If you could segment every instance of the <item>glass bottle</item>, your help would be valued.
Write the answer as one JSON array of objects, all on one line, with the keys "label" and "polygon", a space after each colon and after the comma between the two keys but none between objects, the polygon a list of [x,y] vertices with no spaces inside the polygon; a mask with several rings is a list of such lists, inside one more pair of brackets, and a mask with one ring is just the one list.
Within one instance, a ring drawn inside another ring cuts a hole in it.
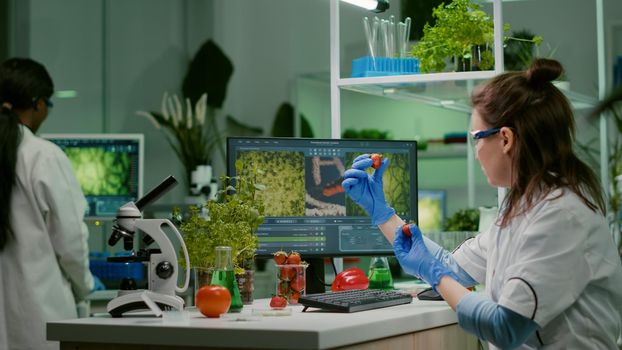
[{"label": "glass bottle", "polygon": [[212,276],[211,284],[224,286],[230,291],[231,297],[231,305],[228,312],[240,312],[243,306],[240,293],[234,272],[231,254],[232,247],[226,246],[217,246],[215,249],[215,269]]},{"label": "glass bottle", "polygon": [[370,262],[370,266],[368,276],[370,289],[393,289],[393,282],[389,266],[387,257],[372,257]]}]

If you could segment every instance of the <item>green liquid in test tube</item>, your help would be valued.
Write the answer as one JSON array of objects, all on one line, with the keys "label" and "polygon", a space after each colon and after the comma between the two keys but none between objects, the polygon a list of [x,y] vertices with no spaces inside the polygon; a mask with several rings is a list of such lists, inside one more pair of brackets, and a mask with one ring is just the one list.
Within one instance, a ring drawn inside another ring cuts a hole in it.
[{"label": "green liquid in test tube", "polygon": [[213,285],[220,285],[226,287],[229,291],[231,295],[231,304],[228,312],[240,312],[243,307],[241,296],[233,268],[231,257],[231,247],[225,246],[218,246],[216,249],[216,254],[215,269],[212,276],[211,283]]}]

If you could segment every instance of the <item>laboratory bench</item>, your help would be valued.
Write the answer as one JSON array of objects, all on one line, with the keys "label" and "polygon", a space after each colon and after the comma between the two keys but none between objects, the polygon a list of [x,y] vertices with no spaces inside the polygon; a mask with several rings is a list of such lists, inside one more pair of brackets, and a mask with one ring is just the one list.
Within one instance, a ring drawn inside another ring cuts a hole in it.
[{"label": "laboratory bench", "polygon": [[476,338],[466,333],[458,326],[456,313],[443,301],[422,301],[415,299],[409,304],[353,313],[334,313],[311,308],[304,312],[301,305],[289,306],[291,315],[264,316],[269,312],[269,299],[257,299],[250,305],[245,305],[241,313],[229,313],[217,318],[206,318],[192,307],[181,312],[175,311],[165,312],[163,317],[157,318],[146,313],[113,318],[106,314],[97,314],[93,317],[47,323],[47,340],[59,341],[63,350],[73,349],[90,350],[115,349],[120,350],[138,349],[145,350],[216,349],[364,349],[477,349],[478,343]]}]

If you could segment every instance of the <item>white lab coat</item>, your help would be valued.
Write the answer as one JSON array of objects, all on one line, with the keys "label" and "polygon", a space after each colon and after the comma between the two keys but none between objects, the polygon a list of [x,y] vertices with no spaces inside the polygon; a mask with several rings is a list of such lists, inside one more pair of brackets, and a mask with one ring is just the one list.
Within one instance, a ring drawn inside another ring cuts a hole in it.
[{"label": "white lab coat", "polygon": [[[477,281],[484,284],[487,295],[496,303],[535,321],[541,328],[519,349],[617,349],[616,340],[620,333],[622,309],[622,265],[604,217],[591,211],[576,194],[568,190],[556,190],[531,210],[512,221],[508,228],[501,229],[495,224],[489,230],[466,242],[453,253],[459,265]],[[490,349],[497,349],[491,344]]]},{"label": "white lab coat", "polygon": [[88,232],[83,220],[86,203],[69,161],[61,149],[50,142],[37,137],[26,127],[20,126],[24,135],[17,152],[16,183],[10,200],[11,210],[11,222],[14,236],[0,253],[0,274],[2,278],[0,289],[0,338],[0,344],[8,345],[8,349],[58,349],[58,342],[46,342],[46,321],[77,318],[76,301],[84,298],[93,287],[93,279],[88,266]]}]

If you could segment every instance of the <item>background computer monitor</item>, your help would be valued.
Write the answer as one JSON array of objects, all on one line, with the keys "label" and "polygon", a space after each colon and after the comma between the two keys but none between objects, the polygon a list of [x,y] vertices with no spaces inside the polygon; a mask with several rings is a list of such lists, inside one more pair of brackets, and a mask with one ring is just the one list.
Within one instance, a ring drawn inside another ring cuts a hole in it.
[{"label": "background computer monitor", "polygon": [[89,219],[110,220],[115,217],[118,208],[129,201],[134,201],[142,196],[143,174],[144,138],[142,134],[45,134],[41,136],[59,146],[65,153],[71,162],[88,204],[87,212],[85,216]]},{"label": "background computer monitor", "polygon": [[357,140],[287,138],[254,138],[234,137],[227,140],[228,175],[236,176],[235,162],[241,160],[243,174],[254,166],[263,171],[260,181],[267,188],[259,194],[264,201],[266,219],[258,229],[259,247],[256,254],[260,257],[269,257],[276,251],[298,251],[305,257],[327,257],[381,255],[393,255],[392,246],[363,210],[344,193],[341,184],[343,174],[351,165],[354,158],[362,153],[381,153],[392,162],[383,177],[385,194],[387,200],[405,221],[417,221],[417,158],[416,141]]}]

